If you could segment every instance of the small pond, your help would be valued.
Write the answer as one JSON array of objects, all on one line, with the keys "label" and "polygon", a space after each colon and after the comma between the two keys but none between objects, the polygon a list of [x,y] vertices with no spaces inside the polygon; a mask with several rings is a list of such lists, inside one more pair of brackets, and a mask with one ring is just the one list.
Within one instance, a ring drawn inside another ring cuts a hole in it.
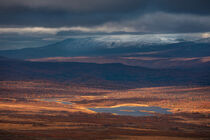
[{"label": "small pond", "polygon": [[55,98],[51,98],[49,99],[40,99],[41,101],[54,102],[65,104],[71,105],[73,103],[70,102],[62,101],[59,99]]},{"label": "small pond", "polygon": [[101,113],[111,113],[119,115],[123,115],[136,116],[152,116],[157,113],[160,114],[171,114],[171,112],[167,111],[170,109],[158,107],[147,107],[131,106],[120,106],[122,107],[108,108],[89,108],[90,110]]}]

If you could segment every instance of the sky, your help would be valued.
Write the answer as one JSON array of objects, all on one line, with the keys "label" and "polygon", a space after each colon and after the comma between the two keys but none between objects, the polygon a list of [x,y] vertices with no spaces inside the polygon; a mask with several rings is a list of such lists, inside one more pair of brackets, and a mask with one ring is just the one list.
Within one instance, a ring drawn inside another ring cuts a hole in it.
[{"label": "sky", "polygon": [[98,34],[126,34],[193,34],[197,33],[202,35],[202,37],[209,37],[210,27],[210,0],[0,0],[0,49],[11,49],[29,47],[41,46],[61,40],[71,35]]}]

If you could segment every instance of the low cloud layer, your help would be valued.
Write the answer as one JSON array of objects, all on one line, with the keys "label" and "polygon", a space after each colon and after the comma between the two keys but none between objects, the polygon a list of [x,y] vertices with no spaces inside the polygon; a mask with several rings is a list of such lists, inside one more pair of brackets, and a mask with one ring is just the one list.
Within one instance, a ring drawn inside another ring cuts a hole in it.
[{"label": "low cloud layer", "polygon": [[152,13],[143,15],[132,19],[119,22],[116,22],[110,23],[110,26],[119,27],[117,28],[123,27],[122,28],[126,27],[132,31],[136,32],[161,33],[183,33],[188,32],[186,33],[197,32],[206,32],[210,31],[210,15],[203,15],[183,14],[178,14],[168,13],[158,12],[156,13]]},{"label": "low cloud layer", "polygon": [[206,15],[202,15],[182,14],[172,14],[160,12],[156,12],[158,13],[152,13],[139,16],[128,20],[128,19],[123,20],[119,21],[109,22],[99,25],[95,26],[84,26],[62,27],[57,27],[52,28],[46,27],[29,27],[9,28],[3,27],[5,28],[0,28],[0,33],[17,33],[21,34],[28,33],[52,34],[56,34],[60,32],[70,31],[91,32],[103,32],[107,33],[116,32],[120,32],[153,33],[170,33],[201,32],[209,32],[210,30],[210,16]]}]

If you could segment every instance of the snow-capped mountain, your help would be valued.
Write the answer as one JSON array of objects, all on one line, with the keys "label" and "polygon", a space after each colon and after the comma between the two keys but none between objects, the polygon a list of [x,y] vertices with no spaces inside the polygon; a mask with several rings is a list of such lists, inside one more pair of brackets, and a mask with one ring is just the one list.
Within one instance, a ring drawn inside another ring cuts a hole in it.
[{"label": "snow-capped mountain", "polygon": [[165,35],[157,34],[155,35],[106,35],[82,37],[72,37],[56,43],[41,47],[35,48],[28,48],[17,50],[0,51],[0,56],[4,56],[12,58],[27,59],[32,58],[55,57],[59,57],[82,56],[91,56],[114,55],[120,55],[129,53],[133,53],[153,51],[164,51],[168,53],[164,55],[168,57],[171,56],[180,56],[181,54],[189,56],[198,56],[202,55],[206,56],[209,52],[209,39],[205,39],[196,41],[184,38],[179,38],[173,35]]},{"label": "snow-capped mountain", "polygon": [[48,46],[54,47],[52,46],[60,47],[63,49],[71,50],[72,49],[77,49],[104,48],[112,48],[131,47],[139,47],[143,46],[154,45],[169,44],[181,42],[174,38],[169,36],[159,35],[103,35],[105,36],[100,36],[82,37],[78,37],[67,39],[63,41]]}]

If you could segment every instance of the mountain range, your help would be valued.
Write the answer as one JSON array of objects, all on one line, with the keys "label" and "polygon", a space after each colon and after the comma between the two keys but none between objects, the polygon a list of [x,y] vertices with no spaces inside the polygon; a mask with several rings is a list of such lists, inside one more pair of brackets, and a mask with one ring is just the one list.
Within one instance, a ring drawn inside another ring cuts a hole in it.
[{"label": "mountain range", "polygon": [[4,56],[9,58],[24,59],[42,58],[49,57],[64,57],[87,56],[101,56],[120,55],[124,55],[133,53],[135,57],[137,53],[141,52],[146,52],[161,51],[161,53],[151,54],[148,56],[159,57],[198,57],[209,56],[210,52],[210,43],[209,38],[200,40],[192,41],[188,41],[168,39],[162,39],[162,41],[159,39],[144,40],[140,39],[130,38],[123,40],[123,38],[112,39],[92,37],[84,37],[80,38],[72,38],[61,41],[56,43],[41,47],[35,48],[26,48],[18,50],[8,50],[0,51],[0,56]]}]

